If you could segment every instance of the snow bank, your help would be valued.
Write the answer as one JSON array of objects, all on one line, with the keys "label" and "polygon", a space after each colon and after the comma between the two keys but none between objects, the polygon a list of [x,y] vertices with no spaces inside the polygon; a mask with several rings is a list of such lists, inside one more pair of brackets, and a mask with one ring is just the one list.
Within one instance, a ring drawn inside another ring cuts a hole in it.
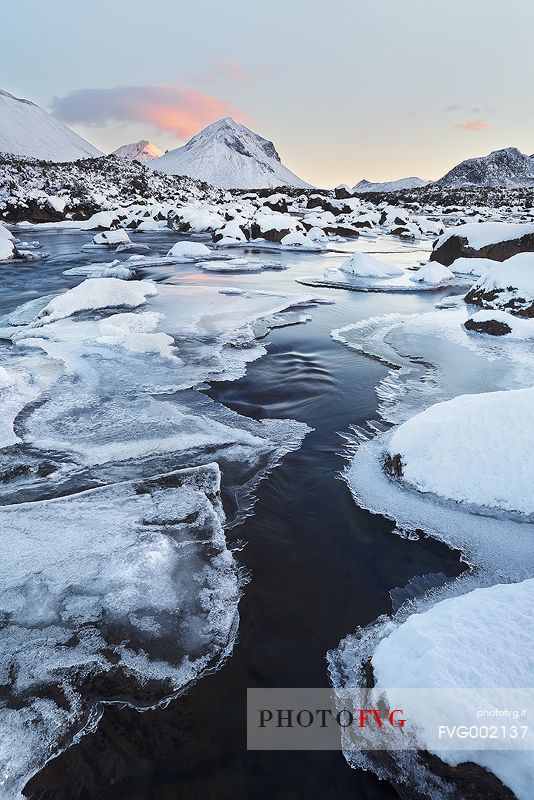
[{"label": "snow bank", "polygon": [[39,326],[71,316],[77,312],[116,307],[136,307],[145,303],[147,298],[157,294],[157,290],[153,283],[137,281],[128,282],[115,278],[90,278],[82,283],[50,301],[40,312],[34,321],[32,326]]},{"label": "snow bank", "polygon": [[441,286],[446,285],[454,281],[455,277],[454,273],[448,268],[437,262],[429,262],[423,265],[414,275],[410,276],[410,280],[417,282],[421,282],[435,286]]},{"label": "snow bank", "polygon": [[348,274],[360,277],[387,278],[398,276],[403,274],[403,270],[394,265],[383,262],[370,255],[360,252],[356,252],[344,261],[340,268],[340,270]]},{"label": "snow bank", "polygon": [[[461,596],[443,600],[422,613],[414,614],[379,643],[371,660],[377,686],[386,689],[391,708],[402,707],[402,689],[423,687],[473,689],[496,688],[515,688],[520,690],[534,685],[534,578],[517,583],[477,589]],[[492,772],[522,800],[530,800],[534,783],[534,760],[530,750],[437,750],[430,746],[431,751],[448,764],[455,765],[469,761],[479,764]],[[472,718],[477,693],[446,693],[450,707],[442,708],[439,694],[424,693],[425,704],[411,710],[420,727],[419,735],[424,747],[426,739],[435,741],[436,723],[446,723],[449,712],[454,720]],[[477,708],[483,709],[488,706],[481,691]],[[502,694],[506,705],[506,692]],[[399,699],[401,706],[394,705]]]},{"label": "snow bank", "polygon": [[430,492],[454,501],[530,515],[534,513],[534,495],[532,491],[532,477],[534,473],[534,388],[460,396],[431,406],[402,424],[394,433],[389,444],[389,456],[401,458],[403,480],[422,492]]}]

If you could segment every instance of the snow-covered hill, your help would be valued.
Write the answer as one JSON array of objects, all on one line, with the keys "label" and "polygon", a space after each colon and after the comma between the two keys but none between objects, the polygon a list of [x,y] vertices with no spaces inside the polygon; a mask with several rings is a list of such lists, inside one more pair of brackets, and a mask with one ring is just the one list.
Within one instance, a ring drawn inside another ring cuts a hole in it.
[{"label": "snow-covered hill", "polygon": [[373,192],[393,192],[408,189],[413,189],[422,187],[427,185],[431,182],[417,177],[409,177],[401,179],[379,183],[370,182],[364,179],[360,181],[354,186],[352,191],[356,193]]},{"label": "snow-covered hill", "polygon": [[57,120],[43,109],[28,100],[18,98],[0,89],[0,152],[59,162],[71,161],[103,155],[100,151],[61,122]]},{"label": "snow-covered hill", "polygon": [[112,155],[132,161],[134,160],[145,163],[161,157],[165,152],[147,140],[141,140],[137,142],[121,146],[112,152]]},{"label": "snow-covered hill", "polygon": [[155,169],[171,174],[186,175],[221,188],[259,189],[281,186],[293,186],[301,188],[314,188],[299,178],[283,165],[273,143],[262,137],[230,118],[225,118],[208,126],[181,147],[170,151],[150,165]]},{"label": "snow-covered hill", "polygon": [[454,187],[469,186],[473,185],[479,186],[513,188],[534,186],[534,156],[527,156],[514,147],[494,151],[487,156],[469,159],[462,162],[456,166],[437,182],[440,186]]}]

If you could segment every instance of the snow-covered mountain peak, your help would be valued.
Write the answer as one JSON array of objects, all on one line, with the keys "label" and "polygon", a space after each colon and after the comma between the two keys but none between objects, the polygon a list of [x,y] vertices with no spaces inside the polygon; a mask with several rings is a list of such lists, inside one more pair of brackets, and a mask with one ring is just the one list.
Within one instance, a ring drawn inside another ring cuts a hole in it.
[{"label": "snow-covered mountain peak", "polygon": [[17,97],[0,89],[0,152],[57,162],[70,161],[103,155],[100,151],[68,127],[31,101]]},{"label": "snow-covered mountain peak", "polygon": [[453,168],[442,178],[437,183],[443,186],[456,187],[474,185],[478,186],[499,187],[509,188],[534,186],[534,160],[532,156],[524,155],[517,147],[509,147],[491,152],[489,155],[465,160]]},{"label": "snow-covered mountain peak", "polygon": [[143,139],[137,142],[121,146],[112,152],[112,155],[129,160],[135,160],[144,163],[161,157],[165,152],[147,140]]},{"label": "snow-covered mountain peak", "polygon": [[221,188],[243,188],[247,189],[266,188],[287,185],[311,189],[311,185],[299,178],[282,164],[280,157],[273,143],[227,116],[211,124],[194,136],[183,146],[167,153],[151,165],[156,169],[172,174],[181,174],[205,181]]}]

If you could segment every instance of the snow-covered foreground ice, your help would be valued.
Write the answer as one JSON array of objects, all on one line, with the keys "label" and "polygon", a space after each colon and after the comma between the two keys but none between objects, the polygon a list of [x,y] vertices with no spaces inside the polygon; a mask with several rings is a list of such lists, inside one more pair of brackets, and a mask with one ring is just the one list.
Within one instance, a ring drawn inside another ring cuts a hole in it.
[{"label": "snow-covered foreground ice", "polygon": [[389,443],[388,450],[390,458],[398,460],[398,470],[402,475],[402,480],[419,490],[460,502],[529,515],[534,514],[534,497],[532,491],[532,478],[534,471],[534,388],[458,396],[442,403],[436,403],[405,422],[395,431]]},{"label": "snow-covered foreground ice", "polygon": [[[495,337],[468,332],[463,325],[470,313],[463,303],[453,303],[451,307],[419,315],[392,314],[362,321],[333,332],[335,340],[390,365],[390,374],[377,386],[380,419],[367,430],[354,430],[351,461],[344,474],[358,505],[394,520],[398,534],[416,536],[421,531],[461,551],[472,570],[458,579],[407,600],[395,613],[347,637],[328,656],[331,679],[335,687],[366,686],[372,666],[372,678],[380,688],[401,687],[390,698],[393,704],[400,701],[402,687],[532,687],[534,678],[531,656],[534,631],[531,612],[534,565],[530,456],[533,359],[527,336]],[[432,799],[453,797],[454,772],[438,769],[421,752],[395,752],[388,758],[347,749],[346,757],[351,765],[373,770],[379,776],[413,788]],[[532,778],[531,751],[486,752],[442,752],[427,743],[424,724],[447,723],[447,709],[428,707],[414,710],[414,716],[421,725],[420,751],[431,749],[448,765],[455,766],[469,761],[489,769],[523,800],[528,799]]]},{"label": "snow-covered foreground ice", "polygon": [[[233,380],[243,375],[247,364],[263,355],[266,349],[257,341],[273,327],[305,320],[300,310],[314,301],[311,296],[249,291],[238,294],[222,294],[214,287],[183,285],[178,286],[112,279],[89,279],[56,298],[32,301],[9,315],[1,335],[14,343],[19,365],[24,366],[30,401],[40,398],[39,405],[28,405],[23,414],[24,396],[19,390],[14,408],[9,385],[2,391],[5,413],[19,414],[16,436],[8,425],[6,443],[22,442],[16,455],[24,471],[13,480],[2,483],[2,494],[52,485],[79,471],[129,461],[128,473],[149,474],[148,470],[162,471],[182,463],[201,463],[207,459],[246,465],[250,477],[299,443],[307,426],[287,421],[266,420],[259,422],[238,415],[209,400],[197,390],[208,380]],[[38,451],[59,467],[45,482],[25,467]],[[1,451],[0,465],[13,463],[13,452]],[[297,308],[286,320],[282,312]],[[142,304],[135,312],[130,307]]]},{"label": "snow-covered foreground ice", "polygon": [[215,287],[91,278],[60,294],[34,299],[7,315],[0,333],[0,406],[2,413],[0,463],[2,503],[35,500],[1,507],[3,565],[0,592],[4,622],[2,643],[5,696],[0,711],[1,797],[12,800],[32,773],[99,719],[99,702],[119,700],[143,707],[165,700],[218,663],[230,651],[235,632],[239,583],[235,565],[225,543],[218,481],[223,470],[231,525],[250,509],[257,483],[287,452],[299,446],[308,426],[291,420],[253,420],[218,404],[200,391],[207,380],[231,380],[243,375],[247,364],[266,352],[259,340],[273,327],[305,320],[304,310],[315,302],[310,295],[252,291],[224,295]]},{"label": "snow-covered foreground ice", "polygon": [[[445,707],[439,694],[425,693],[424,705],[410,704],[420,726],[419,736],[422,748],[435,737],[436,721],[447,719],[447,715],[455,714],[457,719],[468,718],[473,708],[482,710],[488,707],[486,687],[497,690],[490,695],[493,701],[499,700],[503,709],[509,706],[512,696],[514,709],[529,709],[534,678],[534,663],[532,657],[534,649],[534,579],[511,584],[502,584],[473,590],[464,595],[443,600],[424,612],[414,614],[388,636],[380,641],[372,658],[373,671],[377,688],[383,688],[391,708],[402,706],[404,688],[434,687],[438,689],[456,688],[479,690],[471,692],[443,693],[446,703]],[[473,762],[490,770],[522,800],[530,800],[534,777],[534,761],[531,742],[524,750],[521,744],[510,750],[510,742],[503,741],[501,750],[479,748],[480,741],[465,749],[445,751],[432,747],[432,752],[451,765]],[[511,724],[516,726],[517,736],[521,736],[521,726],[532,721],[527,717],[512,718]],[[485,724],[505,721],[509,723],[510,719],[488,716],[480,721]]]},{"label": "snow-covered foreground ice", "polygon": [[0,512],[3,535],[0,605],[4,623],[0,634],[3,695],[0,707],[1,759],[0,797],[10,800],[18,797],[27,779],[85,729],[97,723],[103,701],[122,700],[141,707],[153,705],[178,692],[230,651],[236,628],[239,581],[235,562],[226,547],[219,494],[220,474],[216,463],[147,479],[120,483],[54,500],[3,507]]}]

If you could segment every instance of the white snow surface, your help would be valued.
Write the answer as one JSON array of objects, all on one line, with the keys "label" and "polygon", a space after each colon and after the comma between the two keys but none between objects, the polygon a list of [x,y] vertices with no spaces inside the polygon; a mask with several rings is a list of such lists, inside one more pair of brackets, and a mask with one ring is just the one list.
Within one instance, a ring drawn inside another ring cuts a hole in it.
[{"label": "white snow surface", "polygon": [[116,230],[104,231],[97,234],[93,238],[93,244],[98,245],[102,245],[114,248],[121,244],[132,244],[127,232],[123,229]]},{"label": "white snow surface", "polygon": [[273,144],[244,126],[230,118],[225,118],[210,125],[197,134],[183,146],[170,151],[157,160],[150,162],[150,166],[162,172],[178,175],[186,175],[222,188],[266,188],[286,185],[312,189],[311,185],[299,178],[283,165]]},{"label": "white snow surface", "polygon": [[526,319],[513,315],[508,312],[500,310],[483,310],[471,315],[469,318],[475,322],[497,321],[505,324],[511,329],[510,333],[506,334],[506,339],[522,340],[526,340],[534,338],[534,319]]},{"label": "white snow surface", "polygon": [[534,234],[534,223],[487,222],[482,222],[478,223],[468,223],[459,225],[448,229],[439,237],[435,243],[435,248],[439,247],[445,243],[451,236],[456,236],[466,238],[470,248],[478,250],[491,244],[519,239],[528,234]]},{"label": "white snow surface", "polygon": [[387,278],[398,276],[403,274],[403,270],[395,265],[383,262],[371,255],[361,252],[355,252],[343,262],[339,269],[348,274],[360,277]]},{"label": "white snow surface", "polygon": [[435,286],[440,286],[450,284],[455,278],[455,274],[447,267],[437,262],[429,262],[418,269],[409,279],[415,282],[421,282]]},{"label": "white snow surface", "polygon": [[528,303],[529,301],[534,302],[534,253],[526,252],[517,254],[502,262],[494,262],[474,285],[473,288],[489,292],[496,290],[500,296],[493,301],[489,301],[489,304],[503,304],[512,297],[520,298]]},{"label": "white snow surface", "polygon": [[6,238],[0,238],[0,262],[5,261],[12,260],[15,256],[15,247],[13,243],[10,239]]},{"label": "white snow surface", "polygon": [[157,289],[153,283],[144,281],[136,281],[126,282],[117,278],[90,278],[50,301],[40,312],[32,325],[40,326],[69,317],[79,312],[99,309],[119,307],[136,307],[145,303],[147,298],[157,294]]},{"label": "white snow surface", "polygon": [[[442,600],[429,609],[411,616],[378,644],[371,659],[377,686],[386,689],[391,708],[402,707],[402,689],[408,688],[523,689],[534,686],[534,578],[520,582],[476,589],[463,595]],[[530,800],[534,781],[534,760],[530,750],[437,750],[430,748],[446,763],[454,765],[469,761],[479,764],[492,772],[522,800]],[[420,736],[425,747],[425,735],[435,740],[436,721],[446,723],[449,712],[454,719],[470,718],[477,694],[458,693],[438,694],[424,693],[424,706],[411,708],[420,728]],[[484,709],[488,705],[481,691],[478,708]],[[439,699],[445,695],[448,705],[444,709]],[[506,705],[506,690],[502,698]]]},{"label": "white snow surface", "polygon": [[403,480],[422,492],[429,492],[454,501],[529,515],[534,514],[534,495],[532,491],[532,477],[534,473],[534,388],[459,396],[447,401],[435,404],[409,419],[396,429],[389,444],[389,455],[400,455],[403,467]]},{"label": "white snow surface", "polygon": [[44,110],[28,100],[18,98],[0,89],[0,152],[58,162],[101,156],[102,152]]},{"label": "white snow surface", "polygon": [[179,241],[168,251],[167,258],[187,261],[205,258],[210,255],[212,251],[203,243],[187,241]]},{"label": "white snow surface", "polygon": [[134,160],[145,163],[161,157],[165,152],[147,140],[139,140],[138,142],[122,145],[112,152],[112,155],[129,160]]},{"label": "white snow surface", "polygon": [[357,193],[374,192],[394,192],[407,189],[419,188],[428,185],[430,181],[415,177],[407,177],[405,178],[383,182],[370,182],[366,179],[362,179],[353,187],[352,191]]}]

